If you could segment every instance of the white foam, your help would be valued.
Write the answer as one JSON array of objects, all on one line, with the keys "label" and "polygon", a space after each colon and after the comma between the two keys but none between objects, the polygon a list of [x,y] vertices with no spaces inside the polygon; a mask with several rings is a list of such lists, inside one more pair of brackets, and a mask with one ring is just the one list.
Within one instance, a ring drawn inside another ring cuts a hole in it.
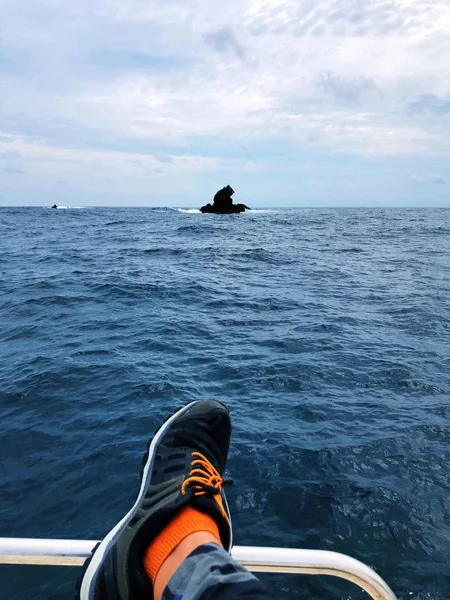
[{"label": "white foam", "polygon": [[[247,214],[253,214],[268,213],[277,212],[272,209],[251,209],[245,212],[247,212]],[[183,213],[196,214],[202,212],[198,209],[192,209],[194,208],[189,209],[177,208],[176,210]]]}]

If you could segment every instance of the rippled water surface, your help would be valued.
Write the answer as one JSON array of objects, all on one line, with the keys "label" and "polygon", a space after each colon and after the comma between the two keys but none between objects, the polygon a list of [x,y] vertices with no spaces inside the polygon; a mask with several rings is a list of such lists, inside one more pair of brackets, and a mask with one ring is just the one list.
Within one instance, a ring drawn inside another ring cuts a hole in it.
[{"label": "rippled water surface", "polygon": [[[178,406],[197,398],[215,397],[229,404],[235,426],[229,465],[235,484],[228,492],[237,544],[321,548],[348,553],[376,568],[402,600],[447,600],[450,596],[450,210],[396,210],[392,209],[277,210],[222,217],[165,209],[0,209],[0,496],[0,535],[99,539],[128,509],[137,494],[141,456],[150,433]],[[29,598],[56,600],[72,599],[77,569],[2,566],[0,597],[10,600]],[[276,594],[291,599],[364,598],[358,589],[332,580],[272,575],[266,577]]]}]

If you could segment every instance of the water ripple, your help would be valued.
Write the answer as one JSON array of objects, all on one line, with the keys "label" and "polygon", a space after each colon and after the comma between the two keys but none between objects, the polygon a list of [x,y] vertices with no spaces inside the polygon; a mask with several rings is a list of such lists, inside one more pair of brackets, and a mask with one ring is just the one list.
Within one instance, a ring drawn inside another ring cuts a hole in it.
[{"label": "water ripple", "polygon": [[[0,536],[101,537],[128,508],[138,488],[140,457],[149,435],[173,409],[195,398],[216,396],[229,404],[235,425],[229,465],[235,484],[229,493],[237,544],[322,548],[349,553],[376,568],[391,584],[401,600],[447,600],[450,583],[447,556],[450,549],[449,487],[450,429],[450,210],[273,210],[228,217],[171,209],[88,209],[84,210],[2,209],[0,223],[0,399],[2,467]],[[72,598],[75,574],[26,569],[5,569],[1,591],[11,600],[31,595],[52,600]],[[360,598],[358,590],[335,582],[274,575],[268,580],[283,598]]]}]

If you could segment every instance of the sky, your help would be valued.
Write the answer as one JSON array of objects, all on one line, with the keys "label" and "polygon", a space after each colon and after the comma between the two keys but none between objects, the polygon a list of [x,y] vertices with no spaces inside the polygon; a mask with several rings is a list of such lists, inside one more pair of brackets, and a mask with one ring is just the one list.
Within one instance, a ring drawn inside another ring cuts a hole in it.
[{"label": "sky", "polygon": [[230,183],[236,191],[234,199],[252,206],[450,206],[450,4],[448,0],[79,0],[0,0],[0,205],[42,205],[199,206],[209,201],[218,189]]}]

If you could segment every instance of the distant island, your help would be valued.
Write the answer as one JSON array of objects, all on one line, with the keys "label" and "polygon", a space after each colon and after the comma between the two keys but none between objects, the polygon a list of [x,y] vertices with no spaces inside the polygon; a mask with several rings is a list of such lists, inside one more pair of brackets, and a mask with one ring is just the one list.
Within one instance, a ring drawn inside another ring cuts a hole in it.
[{"label": "distant island", "polygon": [[251,209],[247,206],[243,204],[233,204],[232,195],[235,193],[229,184],[216,193],[213,200],[213,204],[208,203],[207,205],[201,207],[200,210],[203,213],[226,214],[232,214],[244,212]]}]

